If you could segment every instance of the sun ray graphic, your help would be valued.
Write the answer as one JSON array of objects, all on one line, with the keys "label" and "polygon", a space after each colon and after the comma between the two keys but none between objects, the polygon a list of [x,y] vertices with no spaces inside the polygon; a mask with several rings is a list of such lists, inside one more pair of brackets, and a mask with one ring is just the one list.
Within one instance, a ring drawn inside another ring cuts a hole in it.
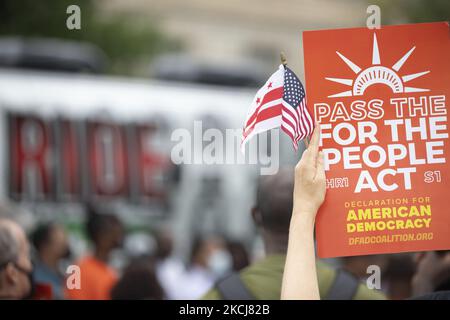
[{"label": "sun ray graphic", "polygon": [[405,86],[405,83],[425,75],[431,71],[424,71],[401,76],[399,72],[415,50],[415,46],[413,47],[407,52],[391,67],[383,66],[381,63],[380,52],[376,34],[374,33],[373,37],[372,60],[372,65],[364,69],[336,50],[336,53],[347,66],[352,70],[355,75],[354,79],[331,77],[325,77],[326,80],[341,84],[352,88],[329,96],[327,97],[337,97],[358,96],[363,95],[366,89],[370,86],[376,84],[384,84],[390,87],[394,93],[413,92],[425,92],[430,90],[428,89]]}]

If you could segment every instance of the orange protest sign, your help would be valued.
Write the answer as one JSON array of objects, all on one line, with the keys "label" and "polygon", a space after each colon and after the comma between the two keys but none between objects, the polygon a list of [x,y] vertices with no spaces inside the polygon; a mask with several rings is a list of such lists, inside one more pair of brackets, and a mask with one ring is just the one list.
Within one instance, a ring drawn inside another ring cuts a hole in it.
[{"label": "orange protest sign", "polygon": [[448,103],[450,91],[450,35],[448,23],[427,23],[410,25],[388,26],[372,30],[361,28],[303,32],[306,86],[308,106],[316,121],[321,123],[321,144],[324,152],[327,180],[327,192],[326,199],[317,216],[316,232],[319,257],[329,257],[417,251],[450,249],[450,156],[448,110]]}]

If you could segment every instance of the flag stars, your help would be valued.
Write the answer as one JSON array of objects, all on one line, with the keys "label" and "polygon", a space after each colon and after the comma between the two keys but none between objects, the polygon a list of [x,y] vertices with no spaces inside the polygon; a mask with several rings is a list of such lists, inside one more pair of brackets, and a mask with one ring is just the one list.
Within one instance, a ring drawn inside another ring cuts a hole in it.
[{"label": "flag stars", "polygon": [[[257,124],[264,130],[270,130],[270,125],[266,118],[259,118],[259,107],[263,104],[269,108],[277,108],[270,119],[275,119],[281,116],[281,122],[279,126],[292,140],[296,150],[298,141],[311,134],[313,127],[313,123],[306,107],[306,99],[304,89],[298,77],[286,66],[282,72],[277,71],[265,84],[257,95],[263,96],[255,96],[252,114],[248,118],[244,128],[242,145],[244,145]],[[273,90],[274,82],[277,89],[281,85],[281,95],[278,90]],[[280,79],[282,82],[279,86]],[[271,95],[267,95],[270,91]],[[281,109],[279,107],[281,102]]]}]

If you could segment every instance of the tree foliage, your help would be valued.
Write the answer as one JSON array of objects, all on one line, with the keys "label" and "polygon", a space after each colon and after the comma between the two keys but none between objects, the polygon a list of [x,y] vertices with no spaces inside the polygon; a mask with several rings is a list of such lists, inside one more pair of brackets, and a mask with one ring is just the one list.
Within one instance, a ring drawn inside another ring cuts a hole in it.
[{"label": "tree foliage", "polygon": [[[102,14],[97,2],[90,0],[0,0],[0,35],[7,35],[29,37],[44,37],[83,41],[97,45],[106,53],[110,62],[109,72],[128,74],[136,72],[140,62],[147,61],[160,52],[178,48],[178,43],[164,36],[151,21],[137,19],[133,16],[124,14],[116,15]],[[69,30],[66,26],[66,21],[69,16],[66,12],[68,5],[78,5],[81,10],[81,30]]]}]

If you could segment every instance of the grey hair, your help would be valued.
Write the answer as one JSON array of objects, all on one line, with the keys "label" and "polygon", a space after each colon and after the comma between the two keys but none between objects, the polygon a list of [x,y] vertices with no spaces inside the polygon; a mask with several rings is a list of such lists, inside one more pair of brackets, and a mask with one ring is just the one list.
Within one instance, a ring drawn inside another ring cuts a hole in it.
[{"label": "grey hair", "polygon": [[10,228],[7,224],[3,223],[2,224],[0,220],[0,267],[1,267],[10,262],[16,262],[18,258],[19,254],[19,245],[12,232]]}]

